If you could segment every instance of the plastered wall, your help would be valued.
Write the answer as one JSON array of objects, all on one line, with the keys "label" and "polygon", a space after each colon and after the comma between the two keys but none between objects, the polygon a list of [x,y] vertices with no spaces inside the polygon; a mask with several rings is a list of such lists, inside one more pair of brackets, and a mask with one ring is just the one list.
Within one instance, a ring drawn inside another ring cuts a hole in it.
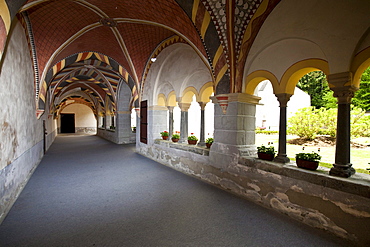
[{"label": "plastered wall", "polygon": [[43,122],[45,119],[45,125],[48,133],[45,137],[45,148],[47,149],[51,144],[56,134],[55,129],[55,123],[46,113],[38,121],[36,117],[34,75],[27,43],[22,26],[15,21],[12,29],[9,34],[9,42],[6,49],[0,69],[0,141],[0,224],[6,214],[42,158],[44,146],[44,133]]},{"label": "plastered wall", "polygon": [[97,123],[97,121],[92,111],[88,106],[80,104],[71,104],[63,109],[62,113],[71,113],[75,114],[75,125],[76,133],[82,132],[83,133],[96,133]]}]

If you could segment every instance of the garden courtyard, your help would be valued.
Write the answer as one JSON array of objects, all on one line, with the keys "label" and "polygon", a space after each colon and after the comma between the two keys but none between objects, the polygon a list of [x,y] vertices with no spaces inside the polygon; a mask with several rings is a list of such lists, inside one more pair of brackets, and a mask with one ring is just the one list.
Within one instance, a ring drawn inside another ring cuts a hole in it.
[{"label": "garden courtyard", "polygon": [[[325,142],[322,140],[326,140],[329,138],[321,138],[319,137],[314,140],[320,140],[322,141],[310,142],[300,142],[300,140],[297,140],[298,136],[288,135],[287,138],[287,154],[289,158],[293,161],[295,160],[295,154],[303,152],[307,153],[313,151],[319,153],[322,157],[320,162],[320,166],[331,167],[335,160],[335,141],[330,146],[330,141]],[[351,162],[358,173],[360,172],[370,174],[370,165],[370,137],[362,137],[360,138],[352,139],[351,156]],[[279,137],[278,134],[256,134],[256,146],[267,145],[272,143],[276,150],[278,150],[278,141]],[[296,143],[294,144],[289,144],[289,142]]]}]

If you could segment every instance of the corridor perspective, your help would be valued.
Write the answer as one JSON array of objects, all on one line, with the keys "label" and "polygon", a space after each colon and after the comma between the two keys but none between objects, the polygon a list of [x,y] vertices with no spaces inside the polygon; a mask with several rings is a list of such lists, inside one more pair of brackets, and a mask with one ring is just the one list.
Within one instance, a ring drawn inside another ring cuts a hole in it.
[{"label": "corridor perspective", "polygon": [[320,230],[312,228],[278,213],[236,196],[135,153],[135,145],[117,145],[93,135],[59,135],[46,154],[0,227],[0,246],[168,246],[348,246],[347,242]]}]

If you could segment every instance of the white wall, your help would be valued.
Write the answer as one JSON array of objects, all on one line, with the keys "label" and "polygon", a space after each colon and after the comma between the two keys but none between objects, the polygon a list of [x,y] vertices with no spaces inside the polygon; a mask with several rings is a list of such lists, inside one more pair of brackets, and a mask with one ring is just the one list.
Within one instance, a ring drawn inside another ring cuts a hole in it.
[{"label": "white wall", "polygon": [[15,20],[11,31],[8,38],[9,41],[3,57],[3,61],[0,65],[0,169],[0,223],[4,218],[43,156],[44,135],[43,134],[43,122],[45,119],[48,135],[46,138],[46,149],[55,138],[55,123],[52,118],[48,116],[47,112],[38,120],[36,116],[35,91],[34,76],[32,63],[25,33],[20,23]]},{"label": "white wall", "polygon": [[[268,81],[262,81],[258,86],[257,93],[260,98],[261,96],[260,104],[262,105],[257,105],[256,110],[256,127],[266,127],[266,130],[279,130],[279,124],[280,112],[279,103],[276,96],[273,93],[273,89],[271,83]],[[310,106],[310,96],[298,88],[296,86],[294,93],[291,97],[288,103],[287,112],[287,119],[294,115],[297,110],[301,108]],[[266,121],[263,123],[264,119]]]},{"label": "white wall", "polygon": [[75,124],[76,132],[78,132],[91,133],[96,132],[97,125],[97,121],[94,115],[92,110],[87,106],[82,104],[71,104],[64,108],[62,112],[60,113],[71,113],[75,114]]}]

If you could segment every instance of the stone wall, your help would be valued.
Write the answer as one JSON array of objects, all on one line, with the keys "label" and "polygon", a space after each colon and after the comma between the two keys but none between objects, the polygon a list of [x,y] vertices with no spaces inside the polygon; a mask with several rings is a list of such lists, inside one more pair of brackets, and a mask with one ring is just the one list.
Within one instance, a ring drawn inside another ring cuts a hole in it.
[{"label": "stone wall", "polygon": [[[56,125],[54,120],[45,113],[41,119],[37,120],[36,115],[34,78],[33,69],[27,42],[22,26],[14,20],[12,29],[9,34],[7,46],[0,69],[0,141],[0,224],[3,220],[40,161],[43,156],[44,142],[46,150],[51,145],[54,140],[56,133]],[[44,137],[43,121],[45,121],[46,130],[49,134]]]},{"label": "stone wall", "polygon": [[168,141],[156,140],[153,145],[137,144],[137,151],[141,154],[156,161],[209,183],[266,207],[271,208],[292,218],[314,227],[323,229],[336,235],[350,240],[365,246],[370,244],[370,236],[368,232],[370,225],[370,184],[368,175],[356,175],[350,179],[346,179],[329,176],[327,170],[310,171],[302,169],[296,167],[295,163],[285,164],[263,161],[253,157],[245,158],[238,158],[238,162],[229,166],[220,168],[217,164],[212,164],[212,147],[210,152],[194,152],[189,149],[203,149],[191,146],[187,150],[184,146],[190,146],[183,143],[184,148],[174,147],[176,145]]}]

